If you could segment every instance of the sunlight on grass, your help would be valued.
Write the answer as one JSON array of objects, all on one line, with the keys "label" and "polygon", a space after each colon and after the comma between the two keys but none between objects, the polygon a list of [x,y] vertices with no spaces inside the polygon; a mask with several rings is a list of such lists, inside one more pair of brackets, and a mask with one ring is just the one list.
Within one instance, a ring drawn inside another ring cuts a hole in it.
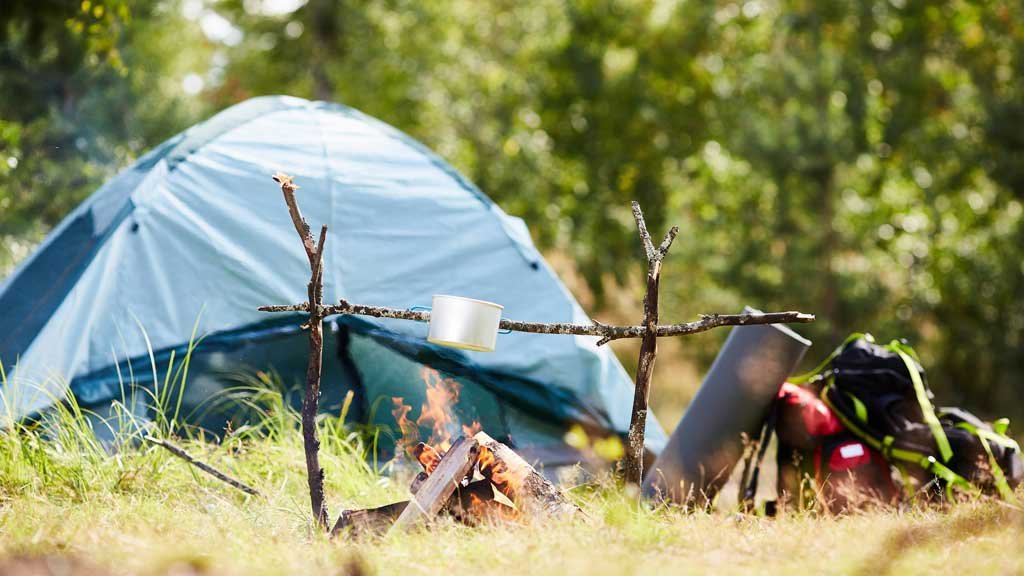
[{"label": "sunlight on grass", "polygon": [[[442,572],[504,575],[521,572],[542,574],[829,573],[943,573],[962,565],[984,573],[1018,573],[1024,570],[1024,553],[1018,545],[1024,535],[1024,513],[994,501],[962,503],[949,510],[878,511],[837,518],[792,512],[776,519],[715,513],[691,513],[639,504],[608,477],[569,489],[584,511],[583,518],[540,523],[494,525],[470,528],[443,517],[427,530],[378,538],[329,540],[311,524],[299,417],[285,399],[279,379],[272,373],[237,375],[238,385],[211,399],[211,411],[231,405],[243,410],[246,424],[228,428],[217,443],[207,443],[205,433],[182,424],[180,397],[196,335],[177,364],[172,354],[163,379],[150,389],[136,386],[133,368],[127,365],[128,380],[121,380],[122,401],[113,402],[113,418],[95,418],[70,395],[37,421],[15,423],[6,410],[0,443],[0,557],[57,555],[120,573],[157,574],[186,571],[222,574],[372,573],[437,574]],[[378,506],[409,497],[404,483],[385,477],[374,463],[376,435],[344,424],[348,401],[338,415],[321,415],[322,458],[332,519],[344,509]],[[259,490],[264,497],[249,496],[196,470],[159,447],[141,441],[143,433],[175,440],[196,456]],[[137,387],[148,405],[149,417],[142,422],[133,407]],[[97,425],[115,440],[100,442]],[[0,385],[7,389],[6,371],[0,365]]]},{"label": "sunlight on grass", "polygon": [[[265,498],[248,496],[193,469],[160,448],[122,438],[114,455],[107,453],[73,398],[56,409],[48,425],[15,425],[0,436],[0,556],[47,554],[69,555],[118,572],[161,574],[183,568],[217,574],[347,573],[358,567],[375,573],[435,574],[443,572],[568,574],[801,572],[820,573],[946,572],[958,565],[984,573],[1010,573],[1024,570],[1024,554],[1018,545],[1024,535],[1024,517],[1017,511],[995,503],[965,503],[949,511],[876,512],[837,519],[795,513],[776,519],[685,512],[641,506],[606,480],[570,490],[585,512],[585,518],[550,523],[469,528],[443,518],[427,531],[373,539],[332,541],[312,530],[298,418],[270,386],[272,376],[250,382],[249,407],[265,415],[257,424],[229,432],[218,445],[179,438],[188,451],[261,490]],[[342,508],[380,505],[406,497],[405,488],[376,473],[366,460],[367,446],[342,424],[343,417],[324,417],[322,462],[326,472],[328,501],[335,518]]]}]

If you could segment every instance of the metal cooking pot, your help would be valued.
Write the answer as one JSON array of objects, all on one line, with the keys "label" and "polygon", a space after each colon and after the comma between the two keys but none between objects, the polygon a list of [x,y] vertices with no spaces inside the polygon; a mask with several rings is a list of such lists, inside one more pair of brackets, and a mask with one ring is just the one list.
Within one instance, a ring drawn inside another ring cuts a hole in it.
[{"label": "metal cooking pot", "polygon": [[429,325],[428,341],[438,344],[475,351],[494,352],[503,306],[495,303],[463,297],[447,295],[433,295],[432,308]]}]

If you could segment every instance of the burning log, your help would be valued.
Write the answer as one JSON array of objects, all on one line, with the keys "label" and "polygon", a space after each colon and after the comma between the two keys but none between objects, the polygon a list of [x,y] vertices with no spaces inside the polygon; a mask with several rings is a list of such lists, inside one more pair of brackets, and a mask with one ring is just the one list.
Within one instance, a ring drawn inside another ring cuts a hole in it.
[{"label": "burning log", "polygon": [[[568,500],[559,489],[512,449],[483,432],[478,432],[473,438],[459,437],[445,453],[421,442],[412,453],[424,468],[411,483],[410,491],[415,497],[410,501],[403,501],[376,508],[344,511],[331,531],[332,538],[349,529],[355,534],[379,534],[384,532],[408,529],[445,512],[464,524],[475,526],[488,521],[506,521],[518,519],[525,515],[565,516],[580,512],[579,508]],[[470,481],[474,474],[474,466],[479,472],[479,479]]]},{"label": "burning log", "polygon": [[497,492],[490,480],[483,479],[471,482],[466,486],[460,486],[444,510],[449,513],[456,519],[466,525],[475,526],[491,521],[503,521],[514,520],[519,517],[517,510],[512,506],[497,500]]},{"label": "burning log", "polygon": [[429,521],[441,511],[455,492],[457,488],[477,463],[480,450],[480,446],[477,440],[460,437],[442,457],[434,470],[418,489],[414,498],[396,520],[391,529],[393,531],[409,529],[422,522]]},{"label": "burning log", "polygon": [[431,474],[439,464],[442,458],[442,453],[430,445],[420,442],[413,450],[413,455],[420,463],[423,467],[427,475]]},{"label": "burning log", "polygon": [[479,432],[474,437],[480,446],[479,469],[482,475],[493,483],[495,488],[511,500],[522,513],[532,516],[542,513],[554,516],[571,515],[581,511],[578,507],[567,499],[558,488],[508,446],[492,438],[484,432]]},{"label": "burning log", "polygon": [[[507,520],[517,518],[515,508],[496,500],[495,489],[490,480],[478,480],[457,488],[440,512],[449,514],[458,521],[470,526],[476,526],[491,519]],[[338,536],[348,529],[355,535],[384,534],[409,505],[410,501],[404,500],[376,508],[349,510],[343,511],[330,533],[332,538]],[[416,494],[428,476],[422,472],[409,488],[412,493]]]}]

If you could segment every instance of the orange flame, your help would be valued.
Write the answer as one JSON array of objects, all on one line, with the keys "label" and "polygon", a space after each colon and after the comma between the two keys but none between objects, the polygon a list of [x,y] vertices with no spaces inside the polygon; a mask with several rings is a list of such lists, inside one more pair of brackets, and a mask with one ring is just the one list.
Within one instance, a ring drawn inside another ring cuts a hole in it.
[{"label": "orange flame", "polygon": [[504,503],[499,502],[493,498],[484,498],[474,492],[468,493],[468,507],[469,517],[477,523],[489,523],[515,521],[519,518],[519,511],[515,508]]},{"label": "orange flame", "polygon": [[424,366],[421,372],[423,380],[426,385],[426,402],[422,405],[420,415],[416,420],[416,424],[431,429],[430,444],[445,450],[449,448],[452,435],[450,428],[455,421],[452,408],[458,400],[461,389],[461,384],[452,378],[443,378],[437,370]]},{"label": "orange flame", "polygon": [[509,473],[508,466],[504,461],[497,459],[491,450],[485,446],[481,446],[478,458],[478,467],[482,475],[490,480],[498,490],[510,498],[514,499],[517,486],[513,485],[513,475]]},{"label": "orange flame", "polygon": [[[420,461],[429,474],[446,451],[450,448],[453,434],[460,431],[465,435],[470,436],[481,430],[479,422],[460,426],[453,410],[454,405],[458,403],[462,385],[455,379],[442,377],[441,373],[435,369],[425,366],[421,369],[421,377],[426,387],[426,401],[422,404],[419,415],[414,422],[408,416],[413,407],[405,404],[402,397],[392,397],[393,407],[392,413],[402,433],[399,445],[408,455]],[[420,447],[420,426],[431,430],[429,440],[424,444],[429,450]]]},{"label": "orange flame", "polygon": [[392,397],[393,408],[392,413],[402,433],[402,438],[399,443],[405,448],[406,452],[411,454],[411,450],[419,441],[419,431],[415,422],[409,420],[408,415],[412,408],[404,403],[403,397]]}]

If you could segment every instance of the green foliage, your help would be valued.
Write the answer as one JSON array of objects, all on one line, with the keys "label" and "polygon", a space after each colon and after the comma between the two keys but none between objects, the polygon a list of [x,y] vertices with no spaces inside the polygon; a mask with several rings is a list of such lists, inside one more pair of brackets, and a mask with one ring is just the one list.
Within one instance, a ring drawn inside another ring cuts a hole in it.
[{"label": "green foliage", "polygon": [[[434,148],[513,214],[525,217],[543,247],[572,257],[600,308],[611,291],[636,286],[642,260],[627,201],[640,200],[655,231],[677,223],[683,229],[664,270],[663,318],[684,319],[700,312],[736,310],[744,304],[817,313],[820,321],[807,328],[822,356],[848,331],[869,330],[883,337],[908,336],[922,353],[940,400],[1000,415],[1024,416],[1013,403],[1024,371],[1024,140],[1024,11],[1004,0],[938,3],[921,0],[749,0],[426,1],[228,0],[37,2],[14,0],[0,15],[0,268],[23,257],[34,242],[92,189],[147,148],[204,115],[254,95],[282,93],[341,101],[396,125]],[[695,358],[707,363],[725,334],[686,340]]]},{"label": "green foliage", "polygon": [[[6,1],[0,15],[0,195],[0,270],[26,255],[29,247],[104,181],[155,144],[198,118],[168,85],[163,75],[188,62],[186,53],[179,52],[182,42],[198,33],[169,29],[182,21],[170,7],[124,0],[85,0],[81,2]],[[176,58],[164,60],[165,55],[179,51]]]}]

